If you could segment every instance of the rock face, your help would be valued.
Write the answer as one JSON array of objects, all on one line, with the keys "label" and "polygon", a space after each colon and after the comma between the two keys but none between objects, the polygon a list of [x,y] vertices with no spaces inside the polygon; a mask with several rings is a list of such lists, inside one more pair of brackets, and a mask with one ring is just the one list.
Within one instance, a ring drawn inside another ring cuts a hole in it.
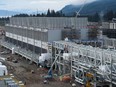
[{"label": "rock face", "polygon": [[[82,14],[91,15],[96,13],[96,12],[100,13],[98,12],[104,12],[104,13],[110,10],[114,10],[112,11],[116,12],[116,0],[97,0],[90,3],[87,3],[83,9],[80,13]],[[79,8],[83,5],[76,5],[78,6],[74,5],[68,5],[66,6],[62,9],[60,10],[66,15],[73,15],[77,10],[78,12]]]}]

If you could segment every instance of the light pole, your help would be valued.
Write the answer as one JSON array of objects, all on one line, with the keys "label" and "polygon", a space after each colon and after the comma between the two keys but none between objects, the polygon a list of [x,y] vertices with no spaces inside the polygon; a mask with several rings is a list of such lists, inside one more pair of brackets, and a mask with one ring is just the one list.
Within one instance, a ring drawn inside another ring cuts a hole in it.
[{"label": "light pole", "polygon": [[42,28],[40,26],[40,57],[42,54]]},{"label": "light pole", "polygon": [[113,59],[112,58],[113,58],[111,53],[111,74],[110,76],[111,80],[110,87],[112,87],[112,76],[113,72],[112,74],[113,65],[112,67],[113,63]]},{"label": "light pole", "polygon": [[32,34],[33,42],[33,58],[32,56],[33,60],[35,57],[34,53],[35,55],[35,30],[34,26],[32,31],[33,33],[32,32],[33,36]]}]

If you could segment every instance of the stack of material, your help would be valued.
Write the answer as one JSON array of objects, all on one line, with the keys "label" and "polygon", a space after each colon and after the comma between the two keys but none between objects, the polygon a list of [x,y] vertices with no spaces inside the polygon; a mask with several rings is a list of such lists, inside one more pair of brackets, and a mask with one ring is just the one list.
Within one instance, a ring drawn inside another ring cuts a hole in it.
[{"label": "stack of material", "polygon": [[19,87],[17,83],[13,80],[11,79],[13,78],[4,78],[5,85],[7,85],[9,87]]}]

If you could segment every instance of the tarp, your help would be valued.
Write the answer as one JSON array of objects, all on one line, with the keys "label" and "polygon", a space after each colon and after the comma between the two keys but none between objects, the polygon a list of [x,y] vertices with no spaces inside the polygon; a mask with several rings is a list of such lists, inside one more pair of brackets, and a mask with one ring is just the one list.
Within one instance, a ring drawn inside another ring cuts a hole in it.
[{"label": "tarp", "polygon": [[2,65],[1,61],[0,64],[1,65]]},{"label": "tarp", "polygon": [[7,67],[4,65],[0,65],[0,76],[3,76],[8,74]]},{"label": "tarp", "polygon": [[48,60],[52,58],[52,54],[48,53],[43,53],[39,58],[39,63],[42,63],[46,60]]}]

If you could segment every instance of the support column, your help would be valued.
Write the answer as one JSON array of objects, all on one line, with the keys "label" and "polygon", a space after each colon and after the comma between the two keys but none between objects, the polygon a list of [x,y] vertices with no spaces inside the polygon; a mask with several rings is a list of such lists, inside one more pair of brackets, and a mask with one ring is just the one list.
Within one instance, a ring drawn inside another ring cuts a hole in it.
[{"label": "support column", "polygon": [[72,69],[72,62],[73,58],[72,54],[73,48],[71,46],[71,79],[73,77],[72,72],[73,72]]},{"label": "support column", "polygon": [[111,55],[111,77],[110,75],[111,80],[110,87],[112,87],[112,72],[113,66],[112,68],[113,63],[112,54]]},{"label": "support column", "polygon": [[[57,62],[55,62],[55,72],[57,69]],[[56,53],[57,55],[56,51],[57,52],[55,47],[55,59],[56,57]]]},{"label": "support column", "polygon": [[[96,74],[97,76],[96,70],[94,71],[94,75],[95,73],[94,78],[95,78],[94,87],[98,86],[97,85],[96,82],[97,84],[96,76],[97,78]],[[95,60],[95,69],[96,69],[97,65],[97,61],[96,57],[97,59],[96,54],[96,48],[95,50],[95,54],[94,52]]]},{"label": "support column", "polygon": [[113,87],[111,83],[110,86],[111,87]]}]

